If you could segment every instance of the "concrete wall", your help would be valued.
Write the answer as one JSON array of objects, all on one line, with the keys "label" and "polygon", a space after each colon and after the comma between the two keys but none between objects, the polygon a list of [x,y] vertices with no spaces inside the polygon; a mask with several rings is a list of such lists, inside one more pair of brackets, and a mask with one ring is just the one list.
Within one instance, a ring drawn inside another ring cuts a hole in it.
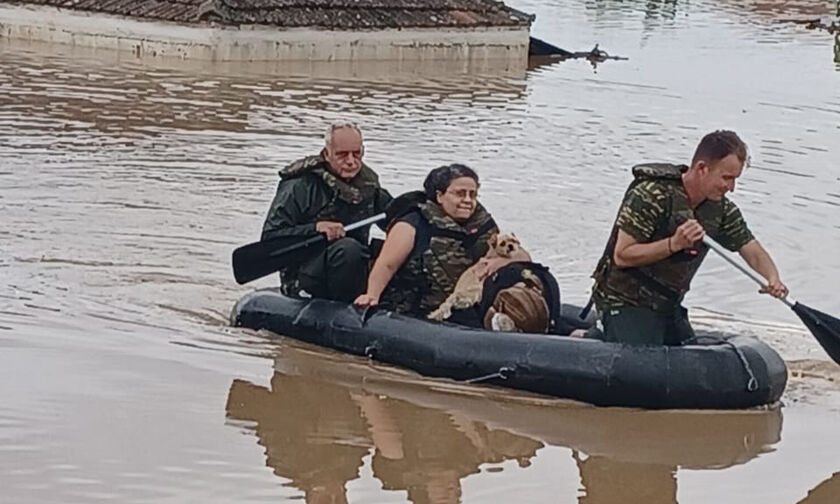
[{"label": "concrete wall", "polygon": [[502,61],[524,66],[527,62],[529,35],[528,28],[512,28],[382,30],[376,31],[334,31],[310,29],[280,29],[264,26],[224,27],[144,21],[121,17],[48,7],[12,5],[0,3],[0,38],[122,51],[143,58],[175,58],[217,61],[332,61],[355,60],[468,60],[474,63],[485,61]]}]

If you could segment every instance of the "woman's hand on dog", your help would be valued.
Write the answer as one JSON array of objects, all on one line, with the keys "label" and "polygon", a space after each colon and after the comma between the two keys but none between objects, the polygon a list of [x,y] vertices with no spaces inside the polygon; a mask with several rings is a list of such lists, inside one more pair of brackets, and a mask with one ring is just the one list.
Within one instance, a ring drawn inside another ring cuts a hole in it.
[{"label": "woman's hand on dog", "polygon": [[362,308],[372,307],[378,305],[379,299],[378,297],[367,293],[365,293],[358,296],[354,302],[355,306]]}]

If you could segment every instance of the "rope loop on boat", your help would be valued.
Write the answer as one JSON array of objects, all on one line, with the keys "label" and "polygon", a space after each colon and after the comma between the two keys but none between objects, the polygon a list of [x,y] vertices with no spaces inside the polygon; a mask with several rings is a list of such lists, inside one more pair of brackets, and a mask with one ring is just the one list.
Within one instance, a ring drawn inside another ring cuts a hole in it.
[{"label": "rope loop on boat", "polygon": [[[759,388],[759,384],[749,362],[741,349],[729,340],[712,336],[701,336],[704,338],[712,339],[717,343],[724,344],[732,348],[738,357],[744,369],[748,376],[748,381],[746,386],[747,392],[756,392]],[[696,336],[684,342],[683,344],[693,341],[698,341],[699,337]]]},{"label": "rope loop on boat", "polygon": [[739,358],[743,366],[749,377],[747,384],[747,391],[754,392],[759,389],[758,381],[746,357],[740,348],[739,348],[733,343],[727,340],[721,340],[733,349]]},{"label": "rope loop on boat", "polygon": [[474,383],[478,383],[489,380],[497,378],[504,380],[506,380],[515,374],[515,368],[511,367],[501,366],[497,372],[487,375],[466,380],[465,382],[470,384]]}]

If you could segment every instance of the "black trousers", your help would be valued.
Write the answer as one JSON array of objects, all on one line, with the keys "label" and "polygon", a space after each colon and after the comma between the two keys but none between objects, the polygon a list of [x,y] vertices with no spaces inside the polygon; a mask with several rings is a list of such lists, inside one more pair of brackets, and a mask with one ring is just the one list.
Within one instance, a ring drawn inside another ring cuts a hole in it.
[{"label": "black trousers", "polygon": [[367,247],[355,239],[348,237],[344,237],[328,244],[325,249],[302,264],[299,269],[298,276],[300,287],[315,297],[323,298],[347,302],[351,302],[366,289],[370,253]]},{"label": "black trousers", "polygon": [[601,316],[604,327],[603,340],[607,341],[641,345],[679,345],[695,336],[687,316],[687,310],[681,306],[677,306],[673,312],[662,313],[646,308],[630,306],[621,306],[605,309]]}]

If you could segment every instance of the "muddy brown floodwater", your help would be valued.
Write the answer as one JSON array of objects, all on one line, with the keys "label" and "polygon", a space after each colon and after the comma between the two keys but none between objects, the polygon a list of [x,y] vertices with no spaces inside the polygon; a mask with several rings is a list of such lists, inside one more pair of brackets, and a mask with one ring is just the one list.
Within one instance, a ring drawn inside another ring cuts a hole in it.
[{"label": "muddy brown floodwater", "polygon": [[256,239],[282,165],[320,149],[321,131],[330,120],[347,117],[363,124],[369,161],[393,193],[416,188],[429,168],[456,161],[473,165],[482,176],[482,202],[559,278],[565,299],[581,304],[634,162],[685,161],[704,132],[723,127],[737,130],[751,146],[752,162],[733,196],[759,238],[772,253],[794,295],[827,313],[840,314],[840,73],[833,36],[779,20],[833,14],[834,2],[657,1],[652,2],[520,0],[511,5],[537,15],[534,34],[573,51],[599,47],[630,58],[593,67],[582,61],[479,74],[458,70],[364,65],[291,67],[279,74],[252,67],[152,63],[110,55],[0,42],[0,495],[1,502],[350,502],[809,503],[840,503],[840,372],[782,304],[757,294],[752,284],[717,258],[708,258],[687,301],[698,327],[757,335],[779,351],[794,372],[780,408],[731,412],[653,412],[593,408],[510,391],[439,381],[226,324],[228,311],[240,294],[275,279],[235,286],[228,264],[233,247]]}]

